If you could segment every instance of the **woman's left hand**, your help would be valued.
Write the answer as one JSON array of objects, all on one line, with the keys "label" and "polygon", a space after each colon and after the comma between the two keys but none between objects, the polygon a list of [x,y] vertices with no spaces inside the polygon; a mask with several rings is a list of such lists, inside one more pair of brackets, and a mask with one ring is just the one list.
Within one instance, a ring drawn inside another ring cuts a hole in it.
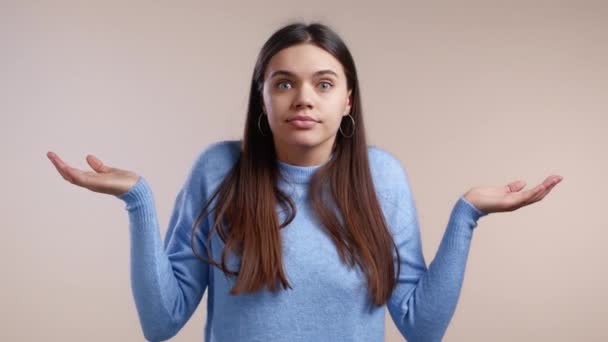
[{"label": "woman's left hand", "polygon": [[526,182],[522,180],[515,181],[505,186],[495,187],[476,187],[471,189],[465,193],[464,198],[481,211],[486,213],[512,211],[524,206],[528,205],[541,200],[551,191],[553,187],[561,181],[563,177],[556,175],[551,175],[545,179],[542,183],[531,189],[520,192],[525,186]]}]

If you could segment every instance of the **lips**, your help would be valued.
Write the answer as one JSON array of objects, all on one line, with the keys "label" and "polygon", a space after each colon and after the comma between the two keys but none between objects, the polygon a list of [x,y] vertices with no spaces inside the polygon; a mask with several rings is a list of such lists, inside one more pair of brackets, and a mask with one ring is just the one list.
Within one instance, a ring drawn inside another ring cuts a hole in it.
[{"label": "lips", "polygon": [[318,121],[311,117],[303,115],[297,115],[287,120],[288,124],[292,127],[298,129],[309,129],[314,127],[320,121]]},{"label": "lips", "polygon": [[302,121],[312,121],[317,122],[319,121],[309,116],[302,115],[298,115],[286,120],[289,122],[297,120]]}]

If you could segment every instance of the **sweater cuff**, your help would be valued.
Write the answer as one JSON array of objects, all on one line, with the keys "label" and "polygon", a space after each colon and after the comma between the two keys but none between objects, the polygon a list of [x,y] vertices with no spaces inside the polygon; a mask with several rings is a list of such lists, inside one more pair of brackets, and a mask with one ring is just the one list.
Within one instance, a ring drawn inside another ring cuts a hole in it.
[{"label": "sweater cuff", "polygon": [[472,238],[474,230],[477,225],[477,219],[488,214],[478,209],[468,201],[462,195],[456,203],[449,218],[448,228],[444,236],[444,242],[453,247],[460,249],[468,249]]},{"label": "sweater cuff", "polygon": [[146,179],[141,175],[137,182],[126,192],[120,195],[114,196],[124,201],[126,205],[125,209],[131,212],[140,207],[145,207],[150,204],[154,205],[153,204],[153,194],[151,189]]},{"label": "sweater cuff", "polygon": [[457,206],[462,207],[461,210],[469,216],[475,221],[484,216],[488,215],[489,214],[480,210],[467,200],[465,198],[463,194],[459,199]]}]

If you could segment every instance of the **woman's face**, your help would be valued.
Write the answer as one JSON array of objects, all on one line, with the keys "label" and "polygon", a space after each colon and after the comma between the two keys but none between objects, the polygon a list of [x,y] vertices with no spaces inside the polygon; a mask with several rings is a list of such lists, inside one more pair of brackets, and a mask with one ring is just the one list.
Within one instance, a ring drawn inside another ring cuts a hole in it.
[{"label": "woman's face", "polygon": [[312,44],[299,44],[282,50],[275,54],[268,63],[264,77],[263,96],[263,104],[273,136],[279,158],[290,160],[299,159],[295,154],[306,154],[309,163],[319,163],[328,158],[343,116],[349,114],[351,106],[350,92],[347,88],[347,80],[341,63],[326,51]]}]

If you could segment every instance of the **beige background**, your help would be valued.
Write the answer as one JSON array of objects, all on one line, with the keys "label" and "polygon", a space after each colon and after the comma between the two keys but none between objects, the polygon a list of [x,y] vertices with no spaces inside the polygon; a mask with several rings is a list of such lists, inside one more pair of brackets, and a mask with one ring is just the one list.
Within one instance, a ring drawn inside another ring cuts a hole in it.
[{"label": "beige background", "polygon": [[[565,178],[543,201],[511,213],[492,214],[480,220],[473,242],[458,308],[444,341],[606,341],[608,320],[606,224],[608,95],[608,3],[601,1],[449,2],[421,5],[416,2],[374,2],[359,6],[351,1],[251,2],[235,4],[198,1],[71,1],[0,1],[0,147],[2,155],[2,218],[0,333],[1,341],[143,341],[130,289],[128,217],[121,200],[72,186],[60,177],[44,154],[51,149],[77,167],[86,168],[85,155],[92,152],[109,164],[144,174],[153,186],[163,235],[176,194],[196,154],[213,141],[241,137],[248,87],[257,51],[276,28],[296,19],[325,21],[339,32],[352,50],[360,74],[364,107],[370,142],[396,154],[407,168],[419,213],[426,263],[432,260],[456,198],[475,185],[501,185],[521,177],[533,186],[554,172]],[[175,341],[202,341],[206,297]],[[387,313],[386,341],[402,340]]]}]

